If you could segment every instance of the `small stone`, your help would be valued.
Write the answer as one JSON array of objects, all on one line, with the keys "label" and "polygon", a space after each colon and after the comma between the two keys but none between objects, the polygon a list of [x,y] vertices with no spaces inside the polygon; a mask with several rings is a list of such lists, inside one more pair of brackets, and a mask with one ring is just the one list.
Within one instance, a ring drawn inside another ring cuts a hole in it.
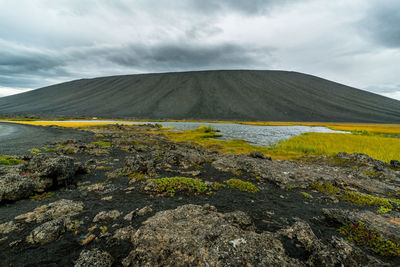
[{"label": "small stone", "polygon": [[107,252],[94,248],[95,249],[88,250],[84,250],[81,252],[79,257],[74,266],[77,267],[89,267],[93,266],[100,267],[108,267],[112,266],[113,260],[112,256]]},{"label": "small stone", "polygon": [[94,240],[95,236],[94,234],[90,234],[89,236],[82,240],[82,245],[84,245],[88,244],[92,241]]},{"label": "small stone", "polygon": [[9,243],[9,247],[13,247],[16,246],[22,242],[22,240],[16,240],[14,241]]},{"label": "small stone", "polygon": [[61,234],[65,232],[66,228],[66,224],[70,223],[70,218],[68,217],[62,217],[45,223],[35,228],[25,240],[29,243],[39,243],[43,245],[46,244],[50,243],[56,240]]},{"label": "small stone", "polygon": [[156,182],[152,180],[148,182],[144,188],[145,191],[150,191],[158,185],[155,183]]},{"label": "small stone", "polygon": [[10,221],[2,224],[0,224],[0,234],[8,234],[18,229],[19,229],[18,225],[13,222],[14,221]]},{"label": "small stone", "polygon": [[113,236],[114,238],[124,240],[130,240],[131,236],[135,231],[135,230],[132,226],[128,226],[128,227],[121,228],[115,231],[114,235]]},{"label": "small stone", "polygon": [[229,241],[229,245],[230,244],[235,248],[239,247],[238,246],[242,244],[246,244],[246,240],[243,238],[239,238],[234,240]]},{"label": "small stone", "polygon": [[390,164],[393,168],[400,168],[400,161],[396,160],[392,160],[391,159]]},{"label": "small stone", "polygon": [[84,208],[83,202],[77,202],[70,200],[62,199],[55,202],[45,205],[36,208],[31,212],[16,216],[14,219],[15,222],[21,222],[27,223],[36,222],[38,223],[51,220],[56,219],[62,216],[73,216],[78,214],[82,212]]},{"label": "small stone", "polygon": [[131,191],[135,189],[135,187],[133,186],[129,187],[127,187],[127,188],[123,190],[125,191]]},{"label": "small stone", "polygon": [[143,216],[147,214],[152,212],[152,208],[149,206],[145,206],[147,207],[144,207],[136,212],[136,215],[139,216]]},{"label": "small stone", "polygon": [[112,200],[113,197],[111,196],[106,196],[108,197],[104,197],[100,200],[106,201],[108,201]]},{"label": "small stone", "polygon": [[102,184],[96,184],[89,186],[87,189],[88,192],[97,191],[101,191],[105,189],[105,186]]},{"label": "small stone", "polygon": [[270,160],[271,158],[264,155],[263,153],[259,152],[251,152],[249,155],[250,157],[255,158],[264,159],[268,159]]},{"label": "small stone", "polygon": [[124,220],[129,221],[131,221],[135,212],[136,211],[133,211],[124,216]]},{"label": "small stone", "polygon": [[114,210],[110,211],[103,211],[99,213],[94,217],[93,222],[96,222],[110,220],[114,220],[120,216],[121,215],[119,211],[117,210]]}]

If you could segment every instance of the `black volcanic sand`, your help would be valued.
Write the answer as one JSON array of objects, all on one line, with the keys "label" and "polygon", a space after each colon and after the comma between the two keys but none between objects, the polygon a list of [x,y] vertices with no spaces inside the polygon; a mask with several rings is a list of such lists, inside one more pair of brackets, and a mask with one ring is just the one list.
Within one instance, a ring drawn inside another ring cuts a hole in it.
[{"label": "black volcanic sand", "polygon": [[4,136],[0,136],[0,155],[21,155],[28,154],[30,149],[43,147],[62,141],[70,139],[85,140],[93,134],[86,131],[82,131],[65,128],[64,129],[49,127],[45,127],[30,125],[25,125],[14,123],[6,123],[0,122],[0,126],[7,127],[7,128],[12,127],[13,129],[11,134]]},{"label": "black volcanic sand", "polygon": [[93,116],[146,119],[179,119],[257,121],[292,121],[400,123],[400,101],[350,87],[310,75],[301,73],[280,71],[231,70],[207,71],[130,75],[77,80],[42,88],[21,94],[0,98],[0,115],[28,115],[67,116]]},{"label": "black volcanic sand", "polygon": [[[53,191],[57,194],[50,198],[39,201],[33,200],[22,200],[12,203],[0,204],[0,223],[6,222],[21,214],[31,211],[36,207],[50,203],[60,199],[68,199],[84,202],[84,212],[73,218],[84,222],[79,229],[80,233],[76,235],[71,231],[67,231],[56,241],[46,245],[30,244],[22,241],[10,249],[8,242],[0,243],[0,266],[71,266],[78,257],[81,250],[95,247],[100,248],[108,252],[114,257],[116,267],[126,257],[133,248],[130,242],[108,238],[99,238],[86,245],[81,245],[82,236],[88,233],[87,229],[94,224],[91,219],[101,211],[117,209],[123,214],[114,221],[100,224],[108,227],[108,231],[112,233],[117,229],[130,225],[135,229],[139,228],[143,222],[157,212],[190,203],[195,204],[210,204],[215,206],[219,212],[227,212],[239,210],[243,211],[251,217],[256,227],[258,232],[266,231],[273,232],[290,225],[299,219],[303,220],[309,223],[315,234],[324,242],[331,239],[332,235],[340,236],[336,230],[338,225],[332,222],[322,222],[314,219],[322,215],[322,208],[332,208],[353,209],[359,207],[343,201],[339,203],[326,202],[321,200],[322,194],[299,189],[285,190],[270,182],[256,179],[250,173],[240,173],[240,179],[254,182],[262,190],[254,194],[231,189],[221,189],[211,196],[203,195],[189,195],[185,193],[177,193],[175,197],[159,196],[145,192],[138,187],[128,193],[125,189],[136,184],[129,184],[127,176],[121,176],[109,180],[107,190],[99,192],[89,192],[85,189],[79,189],[74,185]],[[83,162],[94,159],[98,162],[96,165],[110,168],[109,172],[122,167],[126,156],[131,155],[135,152],[124,151],[117,147],[112,147],[108,155],[89,155],[83,152],[70,154],[76,161]],[[71,130],[48,128],[18,126],[27,129],[27,134],[48,132],[39,141],[44,144],[47,138],[52,137],[71,139],[76,138],[84,139],[88,142],[96,140],[93,135]],[[202,180],[223,182],[236,176],[234,174],[217,170],[208,162],[199,167],[190,167],[184,171],[200,171]],[[76,184],[92,184],[107,181],[107,171],[94,168],[89,174],[82,174],[76,177]],[[122,218],[133,210],[142,208],[150,205],[154,211],[141,217],[134,217],[131,223]],[[290,256],[298,258],[305,257],[302,250],[289,241],[284,245]],[[10,234],[9,240],[17,240],[24,239],[36,225],[32,224],[21,231]],[[162,170],[158,173],[158,177],[184,176],[178,172]],[[16,151],[26,151],[31,143],[20,143],[15,144]],[[315,199],[307,199],[300,194],[301,190],[313,195]],[[395,265],[400,263],[399,259],[383,258]],[[99,200],[107,196],[113,196],[111,201]],[[114,135],[110,134],[106,138],[113,139]],[[379,257],[369,251],[365,250],[369,254]],[[101,235],[97,229],[96,235]]]}]

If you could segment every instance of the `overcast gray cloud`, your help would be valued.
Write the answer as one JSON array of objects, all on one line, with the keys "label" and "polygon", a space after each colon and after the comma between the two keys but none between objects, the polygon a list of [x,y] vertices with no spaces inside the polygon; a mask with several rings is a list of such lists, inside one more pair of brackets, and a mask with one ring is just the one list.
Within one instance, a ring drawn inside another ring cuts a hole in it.
[{"label": "overcast gray cloud", "polygon": [[216,69],[281,69],[309,73],[359,88],[400,99],[400,27],[400,2],[396,0],[339,0],[335,1],[307,0],[254,0],[250,1],[232,0],[184,0],[180,1],[154,0],[89,0],[85,1],[71,0],[24,0],[14,1],[0,0],[0,26],[0,96],[14,93],[27,88],[36,88],[73,79],[120,74]]},{"label": "overcast gray cloud", "polygon": [[396,0],[387,0],[383,1],[380,1],[379,4],[371,5],[368,10],[368,15],[362,21],[360,27],[363,27],[365,32],[369,35],[369,37],[378,43],[388,47],[399,48],[400,46],[400,1]]}]

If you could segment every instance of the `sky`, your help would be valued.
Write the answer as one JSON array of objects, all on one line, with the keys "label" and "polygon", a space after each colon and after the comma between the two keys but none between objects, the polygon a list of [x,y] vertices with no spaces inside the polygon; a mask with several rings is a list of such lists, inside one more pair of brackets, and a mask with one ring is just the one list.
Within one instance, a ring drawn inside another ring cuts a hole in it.
[{"label": "sky", "polygon": [[16,1],[0,0],[0,88],[0,97],[75,79],[124,74],[218,69],[251,69],[296,71],[317,76],[400,100],[400,1],[396,0],[185,0],[174,1],[168,0],[22,0]]}]

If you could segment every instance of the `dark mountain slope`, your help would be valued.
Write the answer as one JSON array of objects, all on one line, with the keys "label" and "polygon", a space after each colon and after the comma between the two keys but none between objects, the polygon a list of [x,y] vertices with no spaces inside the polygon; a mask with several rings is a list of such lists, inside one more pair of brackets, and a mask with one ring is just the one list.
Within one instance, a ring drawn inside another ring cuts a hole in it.
[{"label": "dark mountain slope", "polygon": [[353,88],[309,75],[294,72],[274,71],[230,70],[232,71],[207,71],[117,76],[77,80],[43,88],[17,95],[0,98],[0,114],[36,114],[64,116],[81,115],[111,117],[128,117],[154,119],[194,119],[229,120],[295,121],[374,122],[400,123],[400,101],[395,100]]}]

